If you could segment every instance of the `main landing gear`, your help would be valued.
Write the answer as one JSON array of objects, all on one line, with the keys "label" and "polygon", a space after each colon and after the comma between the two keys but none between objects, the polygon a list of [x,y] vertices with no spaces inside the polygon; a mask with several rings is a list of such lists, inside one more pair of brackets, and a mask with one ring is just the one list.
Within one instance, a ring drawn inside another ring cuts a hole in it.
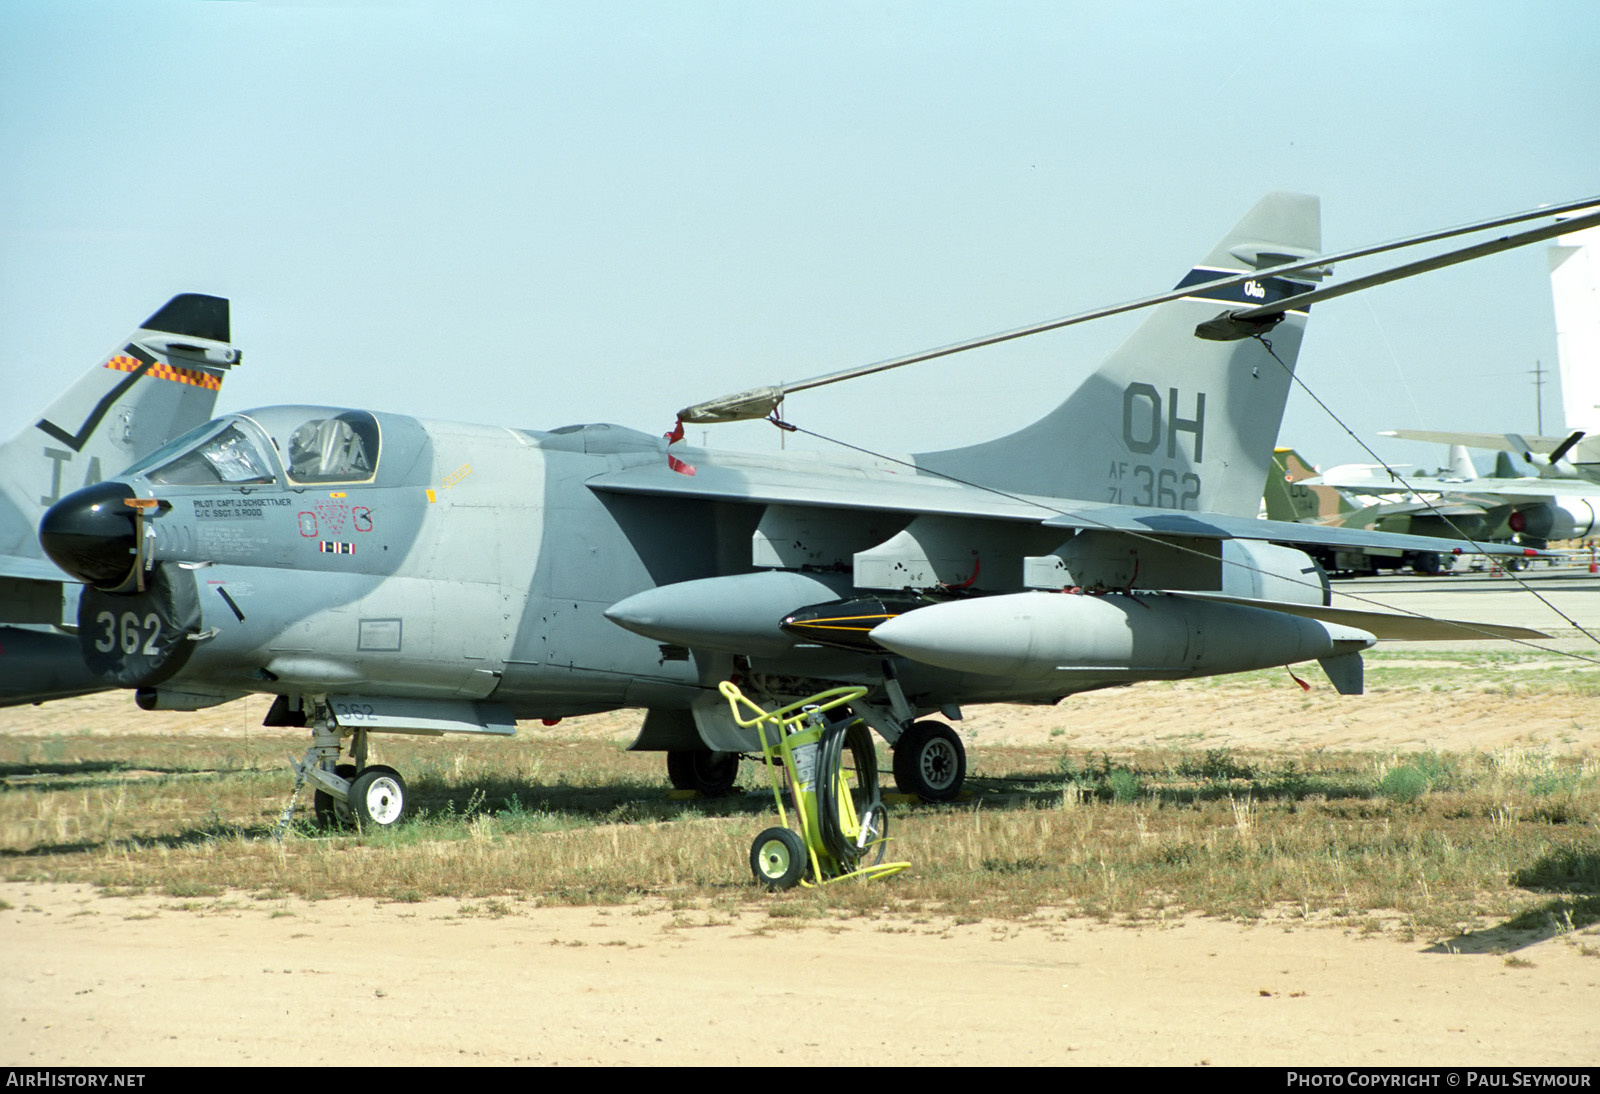
[{"label": "main landing gear", "polygon": [[929,720],[915,721],[904,730],[894,745],[893,775],[900,793],[915,795],[926,802],[944,802],[954,800],[963,788],[966,771],[965,753],[959,735],[945,723]]},{"label": "main landing gear", "polygon": [[717,752],[707,749],[667,751],[667,768],[669,779],[675,789],[697,791],[706,797],[722,797],[732,792],[737,777],[740,758],[737,753]]},{"label": "main landing gear", "polygon": [[[966,772],[965,752],[959,734],[945,723],[933,720],[919,720],[905,727],[893,746],[893,772],[896,788],[903,794],[912,795],[931,803],[954,801],[963,789]],[[675,789],[698,792],[706,797],[724,797],[733,791],[741,759],[737,753],[699,749],[668,751],[667,768],[670,783]]]}]

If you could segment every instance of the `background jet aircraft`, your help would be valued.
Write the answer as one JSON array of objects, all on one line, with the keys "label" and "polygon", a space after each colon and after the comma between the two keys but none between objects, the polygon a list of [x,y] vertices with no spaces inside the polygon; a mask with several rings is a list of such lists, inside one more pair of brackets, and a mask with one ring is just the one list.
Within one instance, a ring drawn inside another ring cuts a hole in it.
[{"label": "background jet aircraft", "polygon": [[[1518,455],[1540,467],[1542,476],[1575,477],[1590,483],[1600,483],[1600,227],[1564,234],[1549,250],[1551,285],[1556,324],[1559,369],[1567,432],[1557,436],[1418,430],[1385,430],[1385,436],[1503,451]],[[1561,518],[1555,514],[1553,528],[1561,528]],[[1544,538],[1567,538],[1557,533]]]},{"label": "background jet aircraft", "polygon": [[[1563,438],[1402,430],[1384,434],[1409,439],[1441,441],[1451,446],[1450,468],[1433,475],[1406,475],[1404,484],[1383,466],[1351,465],[1333,468],[1303,484],[1301,489],[1342,491],[1348,494],[1387,498],[1385,503],[1342,516],[1337,523],[1477,540],[1510,540],[1534,546],[1595,535],[1600,504],[1600,396],[1600,228],[1566,234],[1550,250],[1551,285],[1556,319],[1562,392],[1569,432]],[[1465,454],[1463,446],[1499,448],[1494,476],[1481,477]],[[1516,475],[1508,455],[1515,452],[1542,466],[1539,476]]]},{"label": "background jet aircraft", "polygon": [[[1437,497],[1407,501],[1378,500],[1377,496],[1357,500],[1322,476],[1294,450],[1280,447],[1275,452],[1262,498],[1268,520],[1299,521],[1323,526],[1375,530],[1456,540],[1466,537],[1476,541],[1504,542],[1512,538],[1506,524],[1511,506],[1485,506],[1479,502]],[[1307,548],[1307,552],[1331,575],[1369,574],[1408,567],[1419,573],[1437,573],[1444,567],[1439,551],[1362,550],[1346,548]],[[1385,496],[1398,493],[1392,484],[1384,492]],[[1522,560],[1508,559],[1510,565]]]},{"label": "background jet aircraft", "polygon": [[210,419],[225,372],[240,360],[238,352],[230,346],[228,300],[187,293],[173,298],[47,408],[41,417],[0,448],[0,706],[82,694],[110,686],[85,667],[76,639],[62,629],[75,626],[78,584],[45,558],[37,539],[37,524],[45,511],[65,494],[100,482],[136,459]]},{"label": "background jet aircraft", "polygon": [[[1512,541],[1541,549],[1553,541],[1587,538],[1596,533],[1600,509],[1600,490],[1585,480],[1511,475],[1479,476],[1470,464],[1447,475],[1406,475],[1403,484],[1388,473],[1366,466],[1338,467],[1302,481],[1303,487],[1394,499],[1358,511],[1339,523],[1378,526],[1419,534],[1487,541]],[[1498,470],[1511,471],[1511,461],[1502,452]]]},{"label": "background jet aircraft", "polygon": [[[666,751],[673,782],[711,792],[731,786],[739,756],[758,747],[732,720],[715,684],[734,677],[745,693],[778,704],[842,682],[870,688],[858,711],[894,746],[896,782],[930,800],[955,796],[965,775],[963,745],[948,723],[967,702],[1049,702],[1089,689],[1319,660],[1342,692],[1361,690],[1360,652],[1380,636],[1442,633],[1427,622],[1331,609],[1319,567],[1291,542],[1434,548],[1434,540],[1255,519],[1314,288],[1332,257],[1321,256],[1317,199],[1280,193],[1263,199],[1154,309],[1100,368],[1036,423],[988,443],[901,458],[707,450],[608,424],[521,431],[338,407],[276,406],[229,416],[52,507],[40,528],[49,555],[89,585],[79,605],[79,642],[91,670],[156,707],[199,707],[247,690],[277,694],[268,723],[310,727],[313,745],[300,769],[317,787],[317,813],[388,825],[404,814],[405,782],[396,770],[366,762],[369,731],[514,733],[514,720],[646,707],[636,749]],[[768,390],[717,402],[731,416],[771,395]],[[1388,274],[1334,286],[1333,293],[1391,278]]]}]

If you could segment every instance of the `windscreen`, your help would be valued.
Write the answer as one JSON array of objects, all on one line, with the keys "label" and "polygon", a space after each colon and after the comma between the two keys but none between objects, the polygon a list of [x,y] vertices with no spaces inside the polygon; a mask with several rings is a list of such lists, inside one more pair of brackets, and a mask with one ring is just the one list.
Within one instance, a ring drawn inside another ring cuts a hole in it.
[{"label": "windscreen", "polygon": [[276,477],[273,465],[251,438],[236,425],[231,425],[193,449],[151,472],[147,476],[152,483],[168,485],[244,485],[273,483]]}]

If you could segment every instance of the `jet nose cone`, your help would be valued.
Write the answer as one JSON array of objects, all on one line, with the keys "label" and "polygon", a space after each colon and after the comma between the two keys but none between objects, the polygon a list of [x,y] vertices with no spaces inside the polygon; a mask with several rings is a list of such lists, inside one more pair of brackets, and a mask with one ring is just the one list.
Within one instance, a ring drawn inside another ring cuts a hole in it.
[{"label": "jet nose cone", "polygon": [[125,499],[135,496],[130,486],[119,482],[103,482],[68,495],[46,512],[40,524],[39,537],[41,545],[49,557],[67,573],[92,586],[109,587],[121,584],[133,568],[136,543],[135,511],[125,504]]}]

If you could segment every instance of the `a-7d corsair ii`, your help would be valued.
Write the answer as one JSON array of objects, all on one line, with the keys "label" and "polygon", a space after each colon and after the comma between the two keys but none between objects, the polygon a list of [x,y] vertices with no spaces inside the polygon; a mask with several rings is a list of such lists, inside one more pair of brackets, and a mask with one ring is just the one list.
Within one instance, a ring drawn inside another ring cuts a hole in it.
[{"label": "a-7d corsair ii", "polygon": [[[158,708],[198,708],[251,691],[277,694],[268,723],[311,728],[307,764],[321,814],[391,824],[404,813],[405,785],[397,771],[365,762],[369,732],[512,734],[515,721],[645,707],[637,749],[665,751],[674,783],[713,792],[731,786],[739,756],[760,748],[730,717],[716,683],[734,677],[746,694],[776,705],[839,683],[869,687],[859,712],[894,746],[896,782],[930,800],[954,797],[964,779],[964,749],[947,719],[972,702],[1051,702],[1088,689],[1319,661],[1342,692],[1361,690],[1361,652],[1381,636],[1440,633],[1415,620],[1328,609],[1326,580],[1296,542],[1449,550],[1441,541],[1255,520],[1307,315],[1299,302],[1325,275],[1316,198],[1278,193],[1265,198],[1181,282],[1103,365],[1042,420],[992,442],[898,459],[714,452],[608,424],[540,431],[438,422],[360,409],[284,405],[223,417],[138,463],[119,478],[65,498],[44,517],[40,538],[52,557],[91,586],[80,601],[80,643],[91,669]],[[740,397],[705,416],[732,416],[751,399]]]}]

